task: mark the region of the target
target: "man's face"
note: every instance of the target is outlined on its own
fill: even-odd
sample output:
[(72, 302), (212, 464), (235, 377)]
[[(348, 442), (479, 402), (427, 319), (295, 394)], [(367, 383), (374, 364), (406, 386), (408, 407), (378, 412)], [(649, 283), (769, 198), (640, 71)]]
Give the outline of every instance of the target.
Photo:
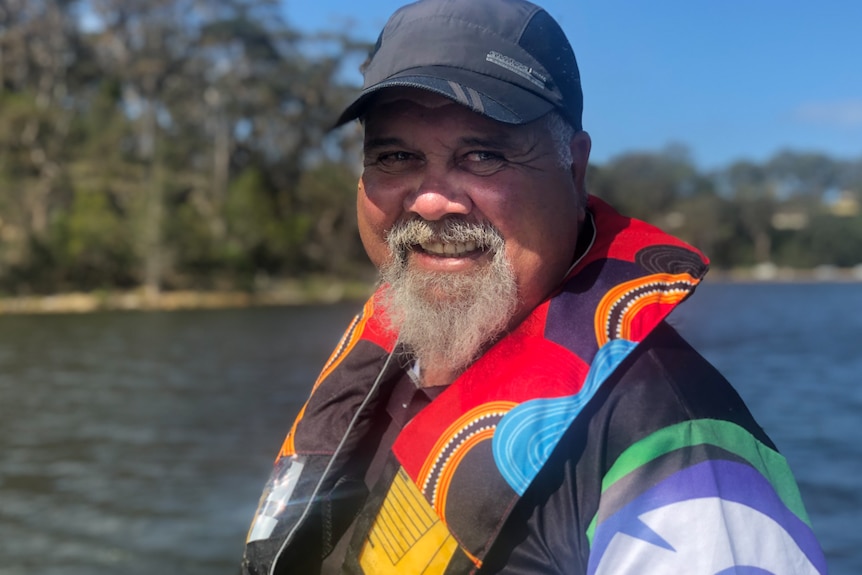
[[(501, 258), (508, 266), (517, 298), (502, 327), (513, 328), (558, 285), (574, 259), (580, 221), (584, 212), (583, 192), (576, 174), (586, 163), (590, 141), (576, 149), (576, 168), (561, 165), (555, 143), (542, 120), (526, 125), (508, 125), (488, 119), (444, 98), (417, 90), (392, 90), (372, 106), (365, 119), (364, 170), (358, 195), (358, 216), (361, 238), (368, 254), (378, 268), (397, 265), (408, 274), (421, 274), (439, 279), (418, 295), (429, 302), (444, 305), (463, 295), (464, 291), (447, 289), (447, 281), (457, 282), (483, 273), (492, 266), (496, 249), (470, 239), (435, 235), (442, 225), (454, 222), (488, 227), (498, 232), (503, 241)], [(416, 219), (433, 235), (402, 250), (402, 261), (386, 242), (391, 231)]]

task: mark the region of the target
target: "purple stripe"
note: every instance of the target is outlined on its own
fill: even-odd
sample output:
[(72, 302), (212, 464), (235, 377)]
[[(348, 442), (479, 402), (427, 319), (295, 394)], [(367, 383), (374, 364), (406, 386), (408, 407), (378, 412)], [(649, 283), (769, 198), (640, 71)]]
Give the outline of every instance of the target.
[[(644, 530), (646, 526), (640, 521), (639, 516), (653, 510), (686, 500), (713, 497), (742, 504), (754, 509), (775, 520), (790, 536), (820, 573), (826, 573), (826, 564), (820, 547), (811, 529), (783, 504), (767, 479), (749, 465), (725, 460), (709, 460), (679, 471), (645, 492), (598, 525), (590, 552), (600, 558), (615, 535), (620, 532), (631, 533)], [(742, 537), (747, 534), (735, 534)]]

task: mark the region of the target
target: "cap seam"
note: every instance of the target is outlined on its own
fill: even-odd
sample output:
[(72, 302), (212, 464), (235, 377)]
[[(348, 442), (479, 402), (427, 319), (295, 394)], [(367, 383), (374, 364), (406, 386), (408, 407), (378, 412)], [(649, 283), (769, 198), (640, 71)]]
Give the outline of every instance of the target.
[(535, 5), (533, 12), (526, 18), (524, 23), (520, 29), (518, 33), (517, 43), (519, 46), (525, 32), (529, 27), (535, 17), (540, 13), (545, 10)]

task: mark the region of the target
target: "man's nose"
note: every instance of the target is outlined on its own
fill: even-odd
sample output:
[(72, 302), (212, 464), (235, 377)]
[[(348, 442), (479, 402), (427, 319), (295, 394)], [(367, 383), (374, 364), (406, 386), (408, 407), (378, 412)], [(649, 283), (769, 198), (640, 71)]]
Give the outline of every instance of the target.
[(406, 196), (404, 202), (405, 211), (414, 213), (426, 220), (439, 220), (452, 214), (466, 215), (470, 213), (473, 206), (472, 201), (467, 193), (448, 178), (443, 175), (425, 174), (417, 188)]

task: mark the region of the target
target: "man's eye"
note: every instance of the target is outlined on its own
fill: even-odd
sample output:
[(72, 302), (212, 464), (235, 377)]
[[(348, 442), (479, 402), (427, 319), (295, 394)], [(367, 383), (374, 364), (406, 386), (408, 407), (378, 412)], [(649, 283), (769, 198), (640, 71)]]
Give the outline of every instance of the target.
[(383, 151), (379, 152), (366, 154), (365, 165), (366, 168), (375, 168), (387, 173), (400, 173), (415, 169), (421, 162), (421, 158), (414, 153), (403, 151)]
[(502, 168), (506, 163), (505, 158), (498, 153), (487, 151), (472, 151), (463, 156), (461, 164), (463, 168), (473, 173), (482, 175), (492, 173)]
[(397, 151), (393, 152), (388, 152), (379, 155), (377, 159), (378, 163), (384, 166), (396, 166), (405, 162), (408, 162), (415, 159), (415, 155), (402, 151)]
[(468, 161), (480, 162), (493, 161), (502, 161), (503, 159), (501, 155), (497, 153), (493, 152), (485, 151), (472, 151), (465, 156)]

